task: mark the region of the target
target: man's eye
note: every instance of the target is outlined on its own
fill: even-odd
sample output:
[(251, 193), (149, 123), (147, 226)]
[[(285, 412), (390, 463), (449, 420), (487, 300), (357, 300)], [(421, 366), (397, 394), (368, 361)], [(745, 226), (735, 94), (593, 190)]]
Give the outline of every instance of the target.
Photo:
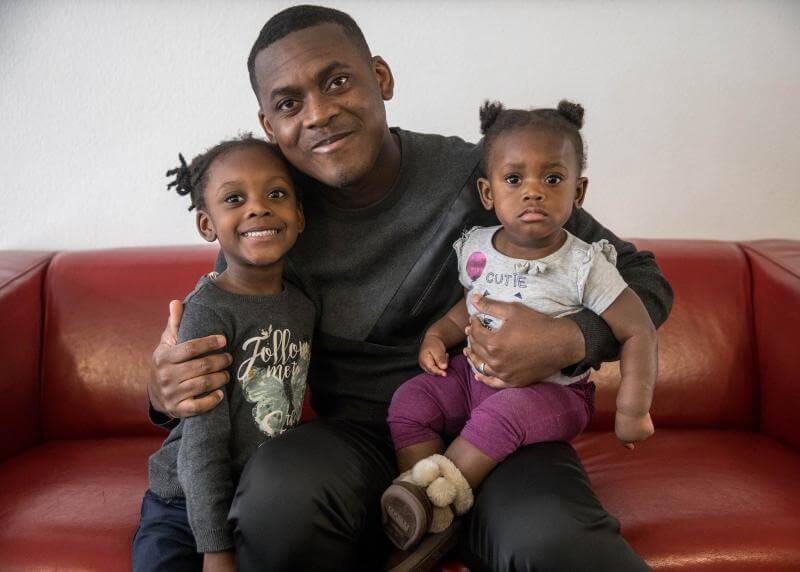
[(279, 102), (275, 108), (279, 111), (292, 111), (295, 107), (297, 103), (295, 100), (289, 99), (284, 99)]
[(341, 75), (333, 78), (328, 86), (333, 89), (337, 89), (342, 87), (347, 84), (348, 80), (349, 80), (348, 76)]
[(283, 198), (288, 194), (282, 189), (275, 189), (271, 191), (270, 191), (268, 195), (268, 198), (273, 199), (278, 199)]
[(517, 175), (509, 175), (505, 177), (505, 180), (508, 184), (513, 185), (517, 185), (521, 182), (521, 178)]
[(549, 185), (556, 185), (560, 183), (563, 179), (564, 178), (559, 175), (555, 174), (550, 174), (545, 177), (544, 182)]

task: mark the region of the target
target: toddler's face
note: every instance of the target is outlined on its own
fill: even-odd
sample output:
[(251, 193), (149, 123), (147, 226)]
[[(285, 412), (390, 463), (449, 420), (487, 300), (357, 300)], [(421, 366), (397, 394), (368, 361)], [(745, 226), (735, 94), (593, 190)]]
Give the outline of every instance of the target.
[(495, 139), (487, 162), (488, 178), (478, 181), (481, 200), (486, 208), (493, 209), (512, 241), (521, 245), (531, 245), (560, 231), (572, 213), (572, 209), (581, 207), (588, 181), (580, 175), (577, 155), (572, 143), (567, 136), (555, 130), (532, 127), (519, 127), (502, 134)]
[(305, 223), (303, 214), (288, 170), (284, 162), (268, 150), (257, 146), (236, 149), (216, 159), (211, 166), (204, 196), (206, 208), (198, 213), (198, 229), (207, 241), (218, 239), (229, 265), (266, 266), (279, 262), (294, 244)]

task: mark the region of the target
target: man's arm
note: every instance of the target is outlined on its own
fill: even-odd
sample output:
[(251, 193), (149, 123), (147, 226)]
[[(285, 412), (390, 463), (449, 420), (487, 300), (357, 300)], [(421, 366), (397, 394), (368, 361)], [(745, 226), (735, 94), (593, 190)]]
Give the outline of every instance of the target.
[[(641, 300), (653, 324), (657, 328), (666, 321), (672, 306), (673, 298), (673, 291), (656, 264), (653, 254), (647, 251), (637, 251), (633, 244), (622, 240), (599, 223), (586, 210), (580, 209), (574, 212), (565, 227), (570, 232), (586, 242), (592, 243), (605, 239), (614, 246), (617, 252), (617, 268), (625, 281)], [(581, 332), (585, 343), (585, 355), (582, 360), (563, 369), (562, 373), (569, 376), (579, 375), (590, 368), (597, 368), (603, 361), (612, 361), (618, 359), (620, 347), (611, 329), (601, 317), (590, 311), (586, 309), (566, 317), (577, 325)]]

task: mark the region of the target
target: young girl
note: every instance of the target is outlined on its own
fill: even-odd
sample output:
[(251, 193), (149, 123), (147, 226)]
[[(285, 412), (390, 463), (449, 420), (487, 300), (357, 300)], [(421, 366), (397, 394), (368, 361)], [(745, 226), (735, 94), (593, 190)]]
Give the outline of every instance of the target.
[[(401, 475), (382, 497), (383, 520), (388, 536), (401, 550), (413, 547), (426, 532), (439, 532), (450, 526), (454, 511), (461, 515), (472, 506), (473, 493), (490, 471), (518, 448), (535, 442), (572, 440), (587, 426), (593, 407), (594, 385), (588, 381), (588, 374), (572, 378), (557, 374), (524, 387), (493, 389), (475, 377), (492, 375), (484, 363), (471, 364), (463, 354), (448, 360), (447, 350), (463, 342), (470, 317), (478, 312), (472, 303), (479, 296), (522, 304), (556, 318), (588, 308), (602, 317), (621, 344), (621, 385), (617, 396), (616, 435), (627, 448), (655, 432), (649, 413), (657, 368), (656, 335), (644, 306), (616, 271), (614, 248), (605, 241), (589, 245), (562, 228), (574, 209), (581, 208), (588, 182), (582, 175), (585, 159), (582, 137), (583, 107), (563, 100), (556, 109), (506, 110), (498, 103), (486, 103), (480, 110), (481, 130), (484, 135), (483, 168), (487, 176), (477, 182), (483, 207), (494, 210), (502, 226), (470, 229), (453, 245), (458, 255), (459, 275), (466, 292), (464, 298), (427, 330), (419, 351), (419, 363), (425, 373), (404, 383), (393, 396), (388, 418)], [(477, 314), (482, 325), (491, 329), (502, 327), (502, 321), (493, 316)], [(446, 449), (441, 435), (458, 435)]]
[(248, 458), (265, 439), (276, 436), (298, 423), (302, 410), (314, 323), (314, 306), (292, 285), (282, 280), (283, 259), (304, 228), (304, 216), (290, 173), (276, 146), (250, 136), (223, 142), (194, 159), (188, 167), (181, 158), (181, 166), (167, 173), (177, 175), (172, 184), (180, 194), (191, 194), (191, 208), (197, 207), (196, 225), (201, 236), (209, 242), (218, 241), (228, 263), (224, 273), (204, 275), (185, 300), (177, 342), (223, 333), (232, 359), (223, 402), (208, 413), (182, 420), (149, 461), (149, 487), (142, 504), (141, 522), (133, 543), (133, 571), (162, 570), (235, 570), (233, 531), (227, 520), (239, 476)]

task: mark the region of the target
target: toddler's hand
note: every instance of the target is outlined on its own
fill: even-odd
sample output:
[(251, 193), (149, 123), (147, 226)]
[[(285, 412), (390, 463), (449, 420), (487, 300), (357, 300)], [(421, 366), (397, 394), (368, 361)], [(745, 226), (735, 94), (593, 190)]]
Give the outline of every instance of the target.
[(617, 437), (627, 449), (634, 449), (633, 443), (645, 440), (654, 434), (654, 426), (649, 413), (642, 416), (631, 416), (617, 410), (615, 420), (615, 432)]
[(422, 342), (419, 353), (419, 366), (427, 373), (432, 375), (445, 377), (448, 364), (448, 356), (445, 345), (439, 336), (432, 335), (426, 335)]

